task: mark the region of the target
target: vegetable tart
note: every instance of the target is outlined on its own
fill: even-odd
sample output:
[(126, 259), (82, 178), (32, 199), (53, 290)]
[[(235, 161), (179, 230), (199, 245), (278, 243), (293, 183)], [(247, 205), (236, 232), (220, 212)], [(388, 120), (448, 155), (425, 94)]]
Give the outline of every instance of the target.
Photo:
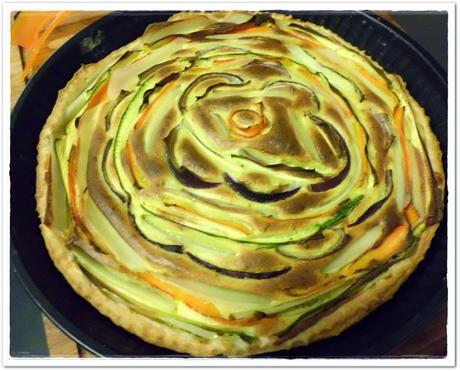
[(243, 356), (296, 347), (338, 334), (390, 298), (423, 258), (443, 214), (444, 177), (439, 144), (429, 126), (429, 118), (408, 91), (401, 77), (387, 72), (369, 56), (324, 27), (279, 14), (244, 12), (181, 12), (164, 22), (151, 24), (142, 36), (96, 63), (82, 67), (59, 93), (57, 102), (42, 131), (38, 148), (37, 187), (36, 198), (43, 236), (52, 259), (74, 290), (115, 323), (149, 343), (198, 356)]

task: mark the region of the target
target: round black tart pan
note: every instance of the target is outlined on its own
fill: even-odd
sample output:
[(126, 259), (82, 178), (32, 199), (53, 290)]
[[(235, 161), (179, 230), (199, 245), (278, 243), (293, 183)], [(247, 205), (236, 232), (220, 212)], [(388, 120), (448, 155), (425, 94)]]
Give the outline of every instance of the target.
[[(115, 325), (74, 292), (52, 263), (39, 230), (39, 220), (35, 208), (35, 175), (37, 147), (40, 132), (54, 105), (58, 93), (81, 65), (95, 62), (141, 35), (150, 23), (166, 20), (174, 12), (114, 12), (81, 31), (54, 53), (27, 85), (11, 116), (11, 258), (12, 266), (34, 301), (51, 320), (73, 339), (94, 354), (107, 357), (172, 357), (185, 356), (170, 350), (151, 345)], [(303, 358), (322, 357), (377, 357), (388, 356), (392, 350), (412, 335), (438, 311), (447, 299), (446, 267), (447, 263), (447, 238), (446, 217), (445, 215), (425, 259), (392, 299), (337, 337), (287, 351), (265, 354), (257, 357)], [(407, 83), (410, 91), (431, 118), (431, 127), (441, 143), (446, 169), (447, 145), (447, 76), (437, 62), (415, 42), (402, 32), (375, 15), (364, 12), (320, 12), (305, 11), (293, 12), (277, 11), (325, 26), (366, 52), (381, 64), (387, 72), (400, 74)]]

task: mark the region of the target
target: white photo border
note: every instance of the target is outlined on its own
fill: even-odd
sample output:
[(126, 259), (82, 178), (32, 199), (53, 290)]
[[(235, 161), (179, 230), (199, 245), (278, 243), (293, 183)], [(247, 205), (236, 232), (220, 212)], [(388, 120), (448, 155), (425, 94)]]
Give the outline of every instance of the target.
[[(4, 366), (40, 366), (63, 367), (67, 366), (138, 367), (146, 366), (165, 367), (261, 367), (265, 368), (282, 367), (387, 367), (451, 367), (456, 365), (456, 251), (456, 231), (458, 227), (456, 217), (457, 150), (456, 111), (456, 58), (458, 51), (456, 33), (456, 2), (397, 2), (393, 1), (381, 2), (276, 2), (266, 1), (249, 2), (240, 0), (231, 2), (180, 1), (176, 2), (121, 2), (4, 2), (2, 8), (3, 31), (2, 36), (2, 151), (2, 246), (2, 362)], [(337, 359), (294, 359), (196, 358), (34, 358), (15, 358), (10, 356), (9, 306), (10, 284), (9, 280), (10, 266), (10, 185), (9, 176), (10, 152), (10, 12), (18, 10), (144, 10), (148, 11), (175, 10), (274, 10), (272, 9), (295, 10), (379, 10), (402, 11), (448, 11), (448, 175), (447, 179), (448, 199), (447, 209), (448, 219), (448, 270), (447, 275), (448, 289), (447, 357), (439, 359), (431, 358), (389, 359), (385, 358)]]

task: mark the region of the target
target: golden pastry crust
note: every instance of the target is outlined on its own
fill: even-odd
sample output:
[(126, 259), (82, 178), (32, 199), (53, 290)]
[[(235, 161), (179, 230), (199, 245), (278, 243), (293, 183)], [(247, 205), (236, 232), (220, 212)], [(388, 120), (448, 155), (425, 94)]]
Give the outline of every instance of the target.
[[(76, 261), (62, 236), (45, 223), (49, 187), (47, 176), (52, 147), (49, 142), (53, 140), (53, 130), (63, 122), (69, 103), (75, 100), (88, 83), (93, 80), (128, 51), (137, 49), (141, 44), (141, 38), (111, 54), (96, 64), (82, 67), (59, 94), (56, 104), (41, 133), (38, 148), (38, 159), (36, 189), (37, 210), (42, 222), (40, 226), (49, 253), (55, 265), (77, 293), (90, 302), (96, 309), (109, 318), (117, 325), (135, 334), (147, 342), (181, 352), (199, 356), (225, 355), (239, 357), (307, 345), (314, 341), (337, 335), (358, 321), (381, 304), (390, 299), (400, 286), (415, 269), (424, 256), (439, 224), (438, 222), (424, 230), (420, 236), (418, 247), (414, 255), (396, 263), (361, 290), (337, 309), (294, 337), (279, 345), (265, 337), (251, 343), (237, 342), (221, 337), (211, 340), (204, 340), (187, 332), (163, 324), (138, 313), (123, 303), (110, 300), (88, 277)], [(440, 190), (444, 194), (444, 176), (439, 143), (429, 127), (428, 120), (417, 123), (422, 126), (420, 134), (424, 143)], [(180, 13), (171, 19), (178, 21), (194, 17), (197, 13)], [(214, 19), (226, 19), (232, 13), (221, 12), (213, 14)], [(410, 101), (419, 109), (415, 101), (409, 96)], [(156, 30), (154, 24), (147, 33)]]

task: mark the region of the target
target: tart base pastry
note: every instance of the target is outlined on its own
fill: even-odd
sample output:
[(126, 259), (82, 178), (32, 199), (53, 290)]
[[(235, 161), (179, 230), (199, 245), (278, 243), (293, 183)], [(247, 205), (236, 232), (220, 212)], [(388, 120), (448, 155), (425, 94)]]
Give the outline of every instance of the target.
[[(387, 73), (363, 53), (324, 28), (281, 15), (238, 12), (178, 13), (170, 21), (150, 26), (143, 36), (92, 65), (83, 66), (60, 93), (54, 108), (41, 133), (38, 151), (36, 200), (42, 234), (52, 260), (74, 290), (117, 325), (155, 345), (198, 356), (222, 355), (239, 357), (302, 346), (340, 333), (390, 298), (423, 259), (442, 216), (444, 177), (439, 143), (431, 131), (426, 115), (406, 90), (401, 78)], [(148, 173), (153, 163), (143, 164), (158, 155), (151, 152), (136, 169), (129, 166), (132, 157), (124, 150), (129, 144), (138, 149), (133, 138), (146, 125), (144, 141), (160, 132), (162, 137), (151, 143), (169, 153), (161, 156), (159, 175)], [(112, 201), (107, 201), (108, 187), (91, 178), (92, 163), (102, 164), (115, 158), (108, 176), (114, 190)], [(171, 115), (181, 113), (184, 117), (180, 125), (168, 124), (166, 112), (159, 124), (148, 112), (162, 98), (162, 107), (174, 106)], [(111, 237), (97, 235), (113, 228), (132, 249), (104, 245)], [(221, 156), (204, 153), (197, 138), (222, 148)], [(348, 67), (336, 72), (332, 67), (346, 56), (359, 74), (355, 76)], [(132, 125), (127, 125), (136, 96), (142, 96)], [(284, 106), (305, 116), (278, 116)], [(63, 206), (64, 201), (70, 222), (65, 222), (57, 216)], [(188, 48), (202, 60), (190, 67)], [(90, 153), (80, 172), (78, 162), (84, 149)], [(106, 156), (90, 151), (106, 142)], [(239, 299), (251, 302), (244, 311), (237, 308)], [(192, 207), (187, 197), (174, 199), (174, 194), (194, 195)], [(346, 54), (337, 59), (335, 44), (339, 44)], [(141, 64), (153, 55), (164, 62)], [(91, 196), (100, 213), (93, 212), (87, 198)], [(156, 230), (161, 241), (153, 241), (150, 227)], [(150, 208), (155, 211), (146, 217), (138, 210)], [(114, 101), (127, 103), (122, 108), (110, 107)], [(215, 210), (208, 223), (203, 221), (210, 209)], [(168, 98), (168, 90), (178, 89), (176, 97)], [(84, 134), (93, 136), (91, 144), (85, 144)], [(197, 287), (210, 290), (196, 297)], [(235, 170), (244, 163), (251, 171)], [(156, 131), (146, 130), (153, 124), (160, 125)], [(229, 214), (228, 220), (222, 220), (222, 209)], [(394, 166), (401, 158), (406, 160), (402, 166)], [(147, 82), (159, 75), (155, 85)], [(226, 164), (229, 158), (239, 162)], [(129, 238), (137, 230), (140, 236)]]

